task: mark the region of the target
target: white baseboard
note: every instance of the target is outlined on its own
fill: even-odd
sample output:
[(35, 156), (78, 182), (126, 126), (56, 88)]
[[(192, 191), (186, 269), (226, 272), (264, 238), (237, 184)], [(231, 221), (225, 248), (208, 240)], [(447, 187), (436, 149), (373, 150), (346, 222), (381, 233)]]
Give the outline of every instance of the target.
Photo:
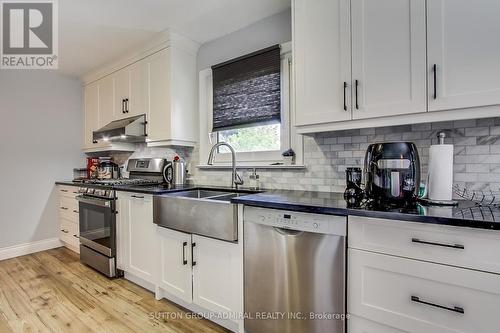
[(3, 260), (25, 255), (50, 249), (57, 248), (63, 246), (63, 244), (58, 237), (48, 239), (26, 243), (12, 246), (8, 247), (0, 248), (0, 261)]

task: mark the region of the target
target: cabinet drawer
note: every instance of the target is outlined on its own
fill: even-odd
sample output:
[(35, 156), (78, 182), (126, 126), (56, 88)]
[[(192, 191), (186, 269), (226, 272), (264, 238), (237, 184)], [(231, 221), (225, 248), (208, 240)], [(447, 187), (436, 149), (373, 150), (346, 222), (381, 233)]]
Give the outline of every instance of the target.
[(356, 316), (350, 315), (347, 323), (348, 331), (350, 333), (406, 333), (405, 331), (399, 330), (379, 323)]
[(60, 197), (59, 204), (60, 217), (75, 222), (73, 223), (78, 223), (79, 219), (79, 213), (78, 209), (79, 209), (78, 201), (74, 198), (64, 197)]
[(78, 194), (77, 189), (78, 191), (78, 187), (74, 186), (70, 186), (58, 185), (57, 187), (60, 197), (62, 196), (71, 198), (75, 198)]
[(500, 250), (500, 231), (478, 229), (427, 224), (413, 222), (397, 221), (360, 217), (349, 217), (349, 247), (359, 249), (399, 256), (416, 259), (491, 272), (500, 273), (500, 262), (498, 254)]
[(357, 250), (349, 248), (348, 253), (348, 312), (354, 315), (378, 322), (408, 332), (436, 333), (455, 332), (494, 332), (500, 325), (500, 317), (497, 312), (500, 307), (500, 279), (499, 275), (426, 262)]
[(60, 225), (60, 232), (59, 230), (60, 239), (64, 242), (76, 248), (80, 247), (79, 246), (79, 226), (71, 221), (66, 220), (62, 219)]

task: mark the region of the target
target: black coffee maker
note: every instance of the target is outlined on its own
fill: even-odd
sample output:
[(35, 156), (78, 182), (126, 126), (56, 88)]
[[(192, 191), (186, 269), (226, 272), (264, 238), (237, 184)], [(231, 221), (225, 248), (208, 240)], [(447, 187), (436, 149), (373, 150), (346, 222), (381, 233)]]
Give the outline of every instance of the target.
[(417, 198), (420, 181), (420, 162), (417, 147), (412, 142), (391, 142), (387, 143), (382, 143), (372, 144), (368, 147), (365, 158), (365, 190), (367, 198), (373, 200), (376, 204), (402, 207), (414, 204)]

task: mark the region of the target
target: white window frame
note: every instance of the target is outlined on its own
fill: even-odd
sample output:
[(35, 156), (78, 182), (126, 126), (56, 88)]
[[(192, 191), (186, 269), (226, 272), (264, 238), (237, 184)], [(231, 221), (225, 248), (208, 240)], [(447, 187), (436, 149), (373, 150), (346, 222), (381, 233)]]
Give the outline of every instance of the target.
[[(256, 167), (268, 166), (274, 163), (283, 163), (282, 152), (290, 148), (293, 149), (296, 155), (296, 165), (303, 165), (303, 140), (301, 135), (297, 134), (294, 125), (293, 81), (292, 62), (292, 53), (291, 42), (281, 44), (281, 147), (279, 151), (236, 152), (236, 158), (239, 166)], [(211, 68), (200, 70), (199, 77), (199, 105), (200, 137), (200, 166), (206, 167), (206, 161), (212, 146), (217, 143), (217, 137), (216, 133), (211, 133), (212, 125), (213, 99), (212, 72)], [(231, 163), (231, 153), (216, 153), (214, 167), (227, 166)]]

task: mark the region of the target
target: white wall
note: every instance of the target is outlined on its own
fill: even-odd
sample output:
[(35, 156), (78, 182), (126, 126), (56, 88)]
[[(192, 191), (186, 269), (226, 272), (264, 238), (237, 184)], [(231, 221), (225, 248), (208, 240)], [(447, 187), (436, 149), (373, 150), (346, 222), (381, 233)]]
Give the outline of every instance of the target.
[(273, 45), (291, 41), (291, 10), (286, 10), (284, 12), (271, 16), (242, 29), (204, 44), (200, 48), (198, 54), (197, 65), (198, 71), (202, 70), (211, 66)]
[(85, 166), (84, 157), (81, 152), (82, 134), (82, 107), (81, 84), (77, 79), (64, 76), (51, 71), (0, 70), (0, 248), (51, 238), (58, 236), (58, 207), (54, 184), (55, 180), (65, 180), (72, 179), (72, 168)]

